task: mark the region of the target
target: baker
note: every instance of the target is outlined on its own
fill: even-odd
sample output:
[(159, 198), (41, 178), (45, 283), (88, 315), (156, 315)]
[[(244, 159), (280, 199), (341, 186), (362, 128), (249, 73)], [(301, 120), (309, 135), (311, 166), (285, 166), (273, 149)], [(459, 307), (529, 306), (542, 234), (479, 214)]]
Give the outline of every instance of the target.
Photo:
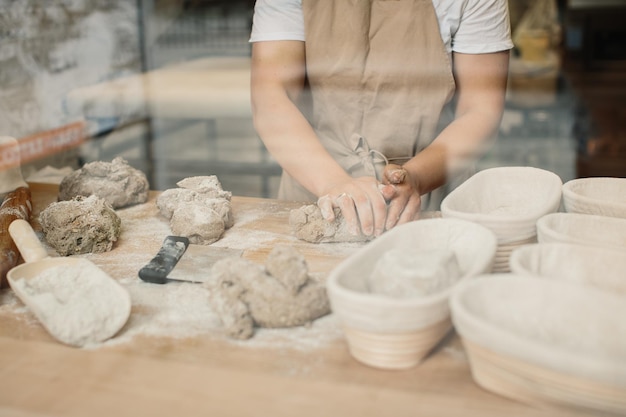
[(252, 48), (251, 96), (255, 128), (269, 151), (283, 169), (278, 198), (318, 203), (325, 218), (332, 221), (334, 207), (339, 207), (353, 232), (371, 236), (416, 218), (421, 210), (437, 210), (445, 192), (472, 175), (473, 163), (491, 142), (499, 126), (503, 110), (511, 42), (507, 0), (256, 0), (251, 38)]

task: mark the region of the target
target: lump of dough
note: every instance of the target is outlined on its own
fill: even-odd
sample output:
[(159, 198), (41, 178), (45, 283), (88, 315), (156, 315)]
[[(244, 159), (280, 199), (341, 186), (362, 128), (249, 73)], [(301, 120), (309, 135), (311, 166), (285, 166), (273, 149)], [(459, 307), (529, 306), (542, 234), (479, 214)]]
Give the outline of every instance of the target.
[(290, 294), (295, 295), (299, 292), (300, 288), (309, 280), (308, 269), (305, 258), (296, 250), (289, 246), (281, 245), (275, 247), (270, 253), (266, 261), (266, 271), (277, 280), (287, 289)]
[[(325, 287), (307, 275), (304, 283), (300, 267), (294, 265), (303, 266), (299, 256), (288, 252), (296, 249), (283, 247), (273, 250), (268, 259), (268, 263), (272, 265), (271, 269), (281, 274), (290, 270), (295, 270), (296, 274), (291, 276), (293, 282), (289, 282), (289, 275), (285, 273), (280, 279), (270, 274), (267, 268), (242, 258), (226, 258), (215, 263), (211, 271), (212, 279), (204, 284), (210, 291), (210, 302), (220, 317), (228, 336), (245, 340), (253, 335), (255, 326), (270, 328), (302, 326), (329, 313), (330, 307)], [(277, 265), (283, 261), (287, 264), (283, 267)]]
[[(212, 307), (221, 319), (222, 325), (229, 337), (237, 339), (248, 339), (254, 335), (254, 321), (245, 302), (241, 296), (246, 289), (235, 280), (227, 277), (229, 266), (222, 264), (217, 270), (213, 267), (214, 273), (218, 273), (219, 281), (216, 283), (210, 282), (214, 285), (205, 284), (210, 290), (210, 303)], [(219, 262), (225, 262), (225, 259)], [(257, 273), (256, 269), (253, 273)]]
[(232, 196), (232, 192), (224, 191), (217, 177), (218, 176), (198, 176), (185, 178), (177, 183), (177, 186), (181, 188), (195, 191), (207, 197), (212, 198), (225, 199), (230, 200)]
[(373, 271), (368, 280), (370, 292), (398, 298), (406, 298), (433, 294), (451, 286), (461, 277), (461, 271), (455, 253), (446, 249), (418, 250), (403, 248), (395, 248), (386, 251), (376, 263)]
[(231, 193), (223, 190), (221, 185), (216, 176), (198, 176), (184, 179), (176, 183), (180, 188), (174, 188), (163, 191), (157, 199), (156, 203), (161, 214), (169, 220), (172, 231), (176, 235), (188, 237), (191, 243), (198, 244), (209, 244), (218, 240), (223, 234), (225, 230), (233, 226), (234, 222), (231, 206)]
[(218, 240), (223, 234), (225, 230), (225, 224), (221, 215), (209, 207), (196, 203), (182, 206), (173, 211), (170, 221), (170, 228), (175, 235), (189, 237), (189, 241), (195, 244), (209, 244)]
[(349, 232), (347, 224), (339, 208), (334, 208), (335, 220), (331, 222), (325, 220), (322, 216), (320, 208), (315, 204), (309, 204), (296, 209), (291, 210), (289, 218), (289, 224), (293, 233), (297, 238), (308, 242), (315, 243), (346, 242), (364, 242), (372, 239), (372, 236), (367, 236), (362, 234), (356, 235)]
[(89, 197), (78, 196), (71, 200), (52, 203), (40, 213), (39, 220), (46, 240), (61, 256), (90, 253), (99, 253), (111, 250), (121, 233), (121, 220), (109, 204), (102, 198), (93, 195)]
[(95, 195), (104, 199), (115, 209), (146, 202), (148, 198), (149, 184), (144, 173), (132, 167), (121, 157), (117, 157), (111, 162), (97, 161), (85, 164), (82, 168), (75, 171), (64, 177), (59, 186), (58, 200), (63, 201), (69, 200), (77, 196), (86, 196)]

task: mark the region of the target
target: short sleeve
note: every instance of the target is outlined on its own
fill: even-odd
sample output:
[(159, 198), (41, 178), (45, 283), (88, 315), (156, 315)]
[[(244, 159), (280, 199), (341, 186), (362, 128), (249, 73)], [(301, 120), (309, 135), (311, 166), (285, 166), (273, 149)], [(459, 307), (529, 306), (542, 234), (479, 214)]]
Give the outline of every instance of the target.
[(464, 5), (456, 32), (452, 34), (452, 51), (466, 53), (491, 53), (511, 49), (513, 45), (511, 34), (508, 6), (507, 0), (468, 0)]
[(294, 40), (305, 41), (304, 23), (301, 0), (257, 0), (255, 4), (250, 42), (282, 40)]

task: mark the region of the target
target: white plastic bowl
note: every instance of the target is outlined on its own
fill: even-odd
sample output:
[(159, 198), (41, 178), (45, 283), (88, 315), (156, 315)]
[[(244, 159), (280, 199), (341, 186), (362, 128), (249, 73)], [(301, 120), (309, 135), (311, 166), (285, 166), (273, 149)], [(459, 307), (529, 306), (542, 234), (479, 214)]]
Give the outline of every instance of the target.
[(536, 222), (540, 217), (558, 210), (561, 202), (562, 182), (559, 176), (549, 171), (531, 167), (498, 167), (479, 171), (455, 189), (442, 201), (441, 208), (442, 216), (446, 218), (459, 218), (479, 223), (487, 227), (495, 233), (500, 244), (508, 244), (533, 238), (536, 234)]
[(543, 243), (521, 247), (513, 252), (510, 259), (510, 268), (513, 273), (536, 276), (579, 284), (590, 285), (612, 292), (626, 295), (626, 251), (620, 250), (564, 243)]
[(327, 288), (332, 310), (343, 327), (351, 354), (358, 360), (371, 366), (388, 369), (405, 369), (417, 365), (451, 328), (448, 298), (452, 287), (428, 296), (400, 299), (368, 292), (367, 281), (380, 257), (387, 251), (395, 248), (434, 249), (448, 249), (455, 253), (462, 275), (457, 283), (491, 270), (497, 243), (494, 234), (485, 227), (465, 220), (436, 218), (416, 221), (398, 226), (372, 241), (346, 259), (330, 273), (327, 283)]
[(468, 355), (474, 380), (484, 388), (504, 396), (534, 404), (559, 404), (612, 412), (621, 414), (626, 412), (626, 298), (596, 288), (555, 280), (512, 274), (502, 274), (479, 277), (465, 282), (455, 288), (450, 299), (453, 323), (462, 340)]
[(604, 216), (626, 218), (626, 178), (600, 177), (594, 177), (592, 178), (582, 178), (571, 180), (565, 183), (562, 188), (564, 208), (566, 212), (577, 213), (595, 214)]
[(561, 212), (548, 214), (537, 221), (537, 238), (539, 243), (547, 243), (556, 242), (605, 247), (626, 250), (626, 218), (624, 219), (590, 214), (572, 213), (563, 213)]

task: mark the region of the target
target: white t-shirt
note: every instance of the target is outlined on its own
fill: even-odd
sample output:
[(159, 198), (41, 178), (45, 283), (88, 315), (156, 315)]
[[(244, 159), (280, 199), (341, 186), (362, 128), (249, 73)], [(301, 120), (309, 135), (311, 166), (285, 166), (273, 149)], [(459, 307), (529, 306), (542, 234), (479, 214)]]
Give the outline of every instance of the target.
[[(452, 51), (471, 54), (496, 52), (511, 49), (513, 45), (511, 38), (507, 0), (432, 0), (439, 23), (441, 35), (448, 52)], [(300, 0), (256, 0), (250, 42), (282, 40), (291, 40), (304, 41), (305, 37), (303, 13)]]

